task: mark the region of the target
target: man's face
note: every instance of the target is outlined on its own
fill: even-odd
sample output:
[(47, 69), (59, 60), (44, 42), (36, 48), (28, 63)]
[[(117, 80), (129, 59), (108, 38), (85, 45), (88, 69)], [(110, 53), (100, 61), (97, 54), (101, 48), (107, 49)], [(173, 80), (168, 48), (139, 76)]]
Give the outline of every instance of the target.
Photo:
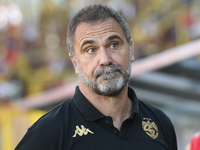
[(75, 60), (71, 58), (76, 70), (76, 72), (79, 76), (79, 86), (84, 88), (88, 88), (96, 93), (100, 95), (110, 96), (114, 96), (120, 93), (122, 89), (126, 86), (130, 76), (131, 70), (131, 60), (132, 52), (120, 25), (113, 19), (110, 18), (105, 21), (101, 22), (89, 23), (82, 23), (77, 26), (75, 33), (74, 40)]

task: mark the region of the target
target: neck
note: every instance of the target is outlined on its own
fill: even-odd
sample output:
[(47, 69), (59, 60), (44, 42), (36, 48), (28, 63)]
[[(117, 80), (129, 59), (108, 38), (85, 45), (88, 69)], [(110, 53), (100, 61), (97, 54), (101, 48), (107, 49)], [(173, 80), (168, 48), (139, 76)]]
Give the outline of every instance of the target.
[(99, 95), (87, 88), (82, 88), (81, 84), (80, 86), (79, 84), (79, 88), (83, 94), (93, 106), (106, 116), (108, 116), (112, 117), (114, 126), (120, 130), (121, 125), (125, 119), (126, 119), (131, 116), (132, 110), (132, 102), (128, 97), (128, 86), (127, 86), (116, 96), (109, 97), (111, 96), (109, 96)]

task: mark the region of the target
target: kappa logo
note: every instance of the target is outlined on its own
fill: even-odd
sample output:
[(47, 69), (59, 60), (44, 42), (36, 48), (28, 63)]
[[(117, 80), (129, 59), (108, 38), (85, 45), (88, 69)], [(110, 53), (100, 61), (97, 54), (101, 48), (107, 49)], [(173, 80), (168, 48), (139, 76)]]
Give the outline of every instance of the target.
[(76, 126), (75, 135), (74, 133), (73, 137), (76, 137), (77, 133), (79, 136), (87, 135), (89, 133), (94, 134), (94, 132), (90, 131), (87, 127), (87, 130), (82, 124), (80, 129), (79, 126)]
[(144, 121), (142, 121), (142, 125), (143, 129), (147, 135), (149, 135), (151, 138), (156, 139), (158, 137), (159, 133), (158, 132), (158, 128), (154, 122), (150, 122), (151, 119), (147, 118), (143, 118)]

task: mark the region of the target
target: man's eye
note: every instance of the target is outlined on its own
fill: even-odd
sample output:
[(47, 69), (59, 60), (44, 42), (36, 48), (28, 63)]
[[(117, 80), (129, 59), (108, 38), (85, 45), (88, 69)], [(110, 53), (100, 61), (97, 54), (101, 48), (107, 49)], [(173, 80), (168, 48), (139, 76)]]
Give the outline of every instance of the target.
[(95, 51), (95, 49), (93, 48), (88, 48), (87, 51), (89, 53), (94, 53)]
[(110, 48), (114, 49), (118, 47), (118, 43), (111, 43)]

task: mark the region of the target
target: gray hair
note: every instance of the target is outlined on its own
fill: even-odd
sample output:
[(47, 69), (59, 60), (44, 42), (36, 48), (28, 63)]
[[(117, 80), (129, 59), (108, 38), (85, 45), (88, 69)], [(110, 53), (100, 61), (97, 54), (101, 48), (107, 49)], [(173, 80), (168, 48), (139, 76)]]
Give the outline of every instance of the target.
[(131, 47), (131, 36), (129, 28), (127, 24), (120, 14), (111, 8), (108, 7), (104, 5), (98, 4), (100, 5), (91, 5), (86, 7), (82, 9), (73, 17), (69, 23), (67, 33), (67, 43), (68, 49), (70, 54), (75, 58), (74, 47), (74, 35), (76, 28), (81, 22), (90, 23), (98, 21), (104, 21), (109, 18), (112, 18), (116, 20), (120, 25), (121, 26), (124, 33), (129, 44), (129, 47)]

